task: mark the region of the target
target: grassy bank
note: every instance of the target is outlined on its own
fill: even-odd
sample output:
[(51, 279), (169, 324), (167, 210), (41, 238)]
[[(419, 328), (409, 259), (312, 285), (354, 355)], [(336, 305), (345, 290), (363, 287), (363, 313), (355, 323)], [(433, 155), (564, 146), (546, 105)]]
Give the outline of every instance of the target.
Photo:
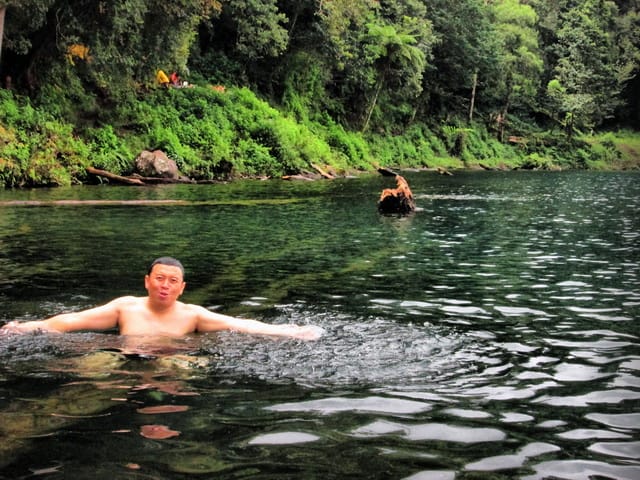
[(274, 177), (314, 171), (314, 164), (339, 174), (373, 169), (382, 166), (426, 168), (476, 168), (503, 169), (526, 168), (555, 169), (582, 168), (606, 169), (637, 168), (640, 163), (640, 134), (636, 132), (603, 133), (569, 140), (557, 132), (536, 132), (502, 143), (497, 140), (497, 132), (490, 131), (482, 124), (411, 125), (400, 135), (377, 133), (363, 134), (346, 130), (329, 118), (300, 121), (256, 97), (251, 90), (244, 88), (228, 88), (222, 92), (204, 86), (184, 89), (153, 90), (106, 108), (81, 98), (76, 102), (52, 90), (36, 107), (28, 98), (0, 89), (0, 185), (7, 187), (55, 186), (92, 182), (85, 169), (90, 166), (122, 175), (133, 174), (135, 158), (141, 150), (161, 149), (174, 159), (183, 175), (202, 180), (239, 178), (250, 176)]

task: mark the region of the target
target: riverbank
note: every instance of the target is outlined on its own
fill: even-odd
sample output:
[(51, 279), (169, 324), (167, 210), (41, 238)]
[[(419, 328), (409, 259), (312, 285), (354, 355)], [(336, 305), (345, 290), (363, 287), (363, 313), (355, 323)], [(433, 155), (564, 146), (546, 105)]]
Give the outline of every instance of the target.
[(502, 143), (492, 125), (480, 122), (469, 125), (455, 122), (436, 126), (413, 124), (400, 133), (350, 131), (328, 118), (296, 118), (271, 105), (246, 88), (213, 89), (205, 85), (186, 89), (152, 90), (109, 108), (96, 102), (93, 108), (63, 101), (64, 95), (36, 105), (29, 98), (0, 89), (0, 186), (13, 187), (57, 186), (101, 182), (105, 179), (90, 173), (93, 168), (124, 176), (135, 173), (135, 159), (142, 150), (162, 150), (176, 163), (181, 174), (196, 181), (230, 180), (236, 178), (257, 177), (261, 178), (311, 176), (324, 172), (338, 176), (385, 167), (454, 170), (459, 169), (543, 169), (548, 170), (581, 169), (615, 170), (640, 168), (640, 133), (629, 131), (606, 132), (569, 138), (560, 130), (529, 132), (525, 135), (509, 135)]

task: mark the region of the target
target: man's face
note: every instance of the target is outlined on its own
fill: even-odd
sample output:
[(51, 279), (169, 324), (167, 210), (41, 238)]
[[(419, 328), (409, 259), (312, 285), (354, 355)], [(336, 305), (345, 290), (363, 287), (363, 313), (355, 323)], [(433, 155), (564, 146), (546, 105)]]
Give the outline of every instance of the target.
[(182, 293), (186, 285), (183, 279), (182, 271), (179, 267), (169, 265), (157, 264), (152, 267), (151, 273), (145, 276), (145, 286), (151, 299), (157, 301), (164, 303), (174, 303)]

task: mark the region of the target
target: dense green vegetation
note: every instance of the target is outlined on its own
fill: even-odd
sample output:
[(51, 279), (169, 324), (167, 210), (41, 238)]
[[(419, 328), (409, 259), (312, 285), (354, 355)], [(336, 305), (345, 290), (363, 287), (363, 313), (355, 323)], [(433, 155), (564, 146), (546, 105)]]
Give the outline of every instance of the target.
[[(169, 3), (158, 0), (0, 0), (0, 20), (4, 16), (0, 69), (5, 89), (0, 89), (0, 186), (62, 185), (89, 181), (85, 168), (89, 165), (123, 175), (133, 172), (135, 158), (142, 149), (162, 149), (177, 162), (182, 174), (199, 179), (282, 175), (314, 170), (314, 164), (340, 173), (383, 166), (419, 167), (550, 168), (636, 168), (640, 162), (640, 79), (640, 0), (395, 0), (175, 0)], [(177, 71), (193, 88), (162, 88), (156, 81), (156, 70)]]

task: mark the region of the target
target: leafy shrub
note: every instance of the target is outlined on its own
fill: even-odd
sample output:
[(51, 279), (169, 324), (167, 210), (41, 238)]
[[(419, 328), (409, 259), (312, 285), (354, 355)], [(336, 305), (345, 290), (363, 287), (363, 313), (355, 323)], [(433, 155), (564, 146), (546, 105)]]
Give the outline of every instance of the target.
[(350, 167), (358, 169), (364, 169), (371, 165), (371, 155), (367, 143), (359, 133), (351, 132), (347, 132), (342, 125), (330, 121), (324, 130), (322, 134), (328, 145), (333, 149), (337, 164), (336, 166), (343, 169), (347, 169)]
[(28, 146), (24, 143), (19, 141), (14, 130), (4, 128), (0, 123), (0, 182), (5, 185), (12, 186), (18, 185), (20, 181), (22, 166), (27, 163), (30, 153)]
[(553, 170), (557, 169), (556, 165), (553, 162), (549, 157), (543, 156), (538, 153), (533, 153), (526, 156), (523, 160), (519, 167), (519, 168), (529, 170)]
[(117, 174), (125, 174), (130, 173), (134, 157), (128, 147), (115, 133), (112, 125), (107, 125), (101, 128), (89, 129), (86, 134), (90, 152), (91, 161), (94, 167), (104, 169)]
[[(50, 81), (43, 83), (34, 99), (34, 104), (42, 111), (61, 121), (77, 125), (98, 119), (109, 111), (100, 107), (93, 83), (88, 86), (80, 76), (78, 71), (65, 63), (54, 66), (50, 73)], [(119, 98), (119, 101), (124, 101), (124, 98)]]
[(0, 119), (2, 131), (2, 140), (0, 140), (0, 176), (5, 186), (67, 185), (78, 182), (86, 175), (85, 171), (89, 150), (84, 142), (76, 137), (71, 125), (54, 119), (51, 115), (44, 111), (33, 107), (27, 99), (16, 100), (10, 92), (1, 91), (0, 96)]
[(468, 159), (467, 150), (467, 142), (468, 136), (474, 131), (469, 128), (464, 128), (456, 126), (447, 125), (443, 125), (442, 128), (443, 139), (449, 154), (460, 158), (464, 160)]
[(621, 157), (620, 153), (616, 148), (615, 144), (610, 140), (605, 140), (599, 143), (595, 143), (590, 147), (591, 159), (586, 163), (589, 168), (596, 168), (601, 169), (606, 168), (607, 165), (612, 165), (619, 161)]
[(177, 132), (170, 128), (162, 126), (158, 126), (151, 131), (149, 137), (149, 141), (150, 149), (154, 150), (158, 149), (163, 151), (176, 162), (180, 170), (186, 173), (191, 170), (190, 166), (198, 163), (198, 157), (196, 152), (186, 144), (181, 141)]
[(270, 153), (268, 148), (250, 139), (244, 139), (239, 142), (236, 151), (237, 156), (234, 163), (238, 174), (243, 175), (257, 175), (280, 176), (285, 173), (281, 165)]

